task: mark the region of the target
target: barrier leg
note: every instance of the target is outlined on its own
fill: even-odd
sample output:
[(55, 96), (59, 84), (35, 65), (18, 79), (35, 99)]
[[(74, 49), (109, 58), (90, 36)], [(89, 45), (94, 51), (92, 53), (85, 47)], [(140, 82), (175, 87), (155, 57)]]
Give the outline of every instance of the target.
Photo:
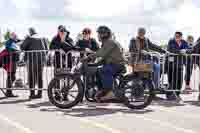
[(4, 95), (5, 97), (6, 95), (6, 94), (4, 90), (2, 89), (0, 89), (0, 90)]

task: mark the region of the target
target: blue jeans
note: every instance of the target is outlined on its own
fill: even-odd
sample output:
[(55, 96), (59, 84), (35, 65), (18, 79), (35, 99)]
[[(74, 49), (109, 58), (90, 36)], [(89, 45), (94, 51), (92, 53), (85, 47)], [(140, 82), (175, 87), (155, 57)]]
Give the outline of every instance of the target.
[(121, 65), (111, 64), (106, 64), (101, 68), (100, 72), (100, 76), (103, 90), (104, 89), (112, 89), (113, 87), (114, 75), (115, 75), (120, 71)]
[(161, 64), (153, 63), (153, 80), (156, 90), (159, 86), (159, 85), (160, 79), (159, 81), (160, 77), (160, 68), (161, 70), (160, 65)]

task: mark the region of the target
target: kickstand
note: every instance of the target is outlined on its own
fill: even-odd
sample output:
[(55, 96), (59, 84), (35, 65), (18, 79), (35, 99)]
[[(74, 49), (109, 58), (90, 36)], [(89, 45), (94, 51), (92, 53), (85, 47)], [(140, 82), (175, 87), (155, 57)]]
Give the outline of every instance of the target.
[(6, 96), (6, 94), (2, 88), (0, 88), (1, 92)]

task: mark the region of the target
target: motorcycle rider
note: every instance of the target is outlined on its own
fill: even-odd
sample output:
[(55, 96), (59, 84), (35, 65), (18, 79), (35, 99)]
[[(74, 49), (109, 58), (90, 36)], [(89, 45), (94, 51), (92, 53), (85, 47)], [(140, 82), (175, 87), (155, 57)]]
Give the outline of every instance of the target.
[(106, 26), (101, 26), (97, 28), (98, 38), (101, 43), (102, 43), (102, 47), (94, 54), (93, 55), (89, 55), (88, 58), (95, 58), (100, 57), (102, 60), (103, 67), (101, 69), (99, 73), (99, 74), (101, 81), (101, 85), (98, 86), (102, 88), (99, 92), (98, 91), (95, 97), (98, 102), (106, 100), (113, 99), (114, 97), (114, 95), (112, 91), (113, 85), (113, 75), (114, 75), (124, 68), (124, 60), (120, 45), (120, 44), (112, 39), (112, 33), (110, 29)]

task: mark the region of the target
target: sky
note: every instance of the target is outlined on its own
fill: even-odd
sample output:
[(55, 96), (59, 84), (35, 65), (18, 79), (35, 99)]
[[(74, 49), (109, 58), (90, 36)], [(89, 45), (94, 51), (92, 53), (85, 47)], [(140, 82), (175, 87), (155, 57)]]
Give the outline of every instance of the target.
[(195, 38), (200, 36), (200, 0), (0, 0), (0, 27), (2, 32), (5, 32), (9, 27), (9, 29), (18, 33), (20, 38), (23, 38), (27, 33), (27, 29), (30, 27), (35, 27), (38, 32), (43, 36), (51, 38), (56, 34), (58, 25), (62, 24), (66, 26), (71, 32), (72, 37), (74, 37), (85, 27), (91, 27), (93, 30), (94, 36), (96, 36), (95, 31), (99, 25), (108, 25), (116, 35), (119, 42), (125, 47), (127, 47), (130, 39), (135, 36), (139, 27), (145, 27), (147, 30), (147, 36), (154, 42), (158, 44), (162, 44), (167, 42), (173, 36), (175, 31), (182, 31), (185, 37), (190, 34), (195, 36)]

